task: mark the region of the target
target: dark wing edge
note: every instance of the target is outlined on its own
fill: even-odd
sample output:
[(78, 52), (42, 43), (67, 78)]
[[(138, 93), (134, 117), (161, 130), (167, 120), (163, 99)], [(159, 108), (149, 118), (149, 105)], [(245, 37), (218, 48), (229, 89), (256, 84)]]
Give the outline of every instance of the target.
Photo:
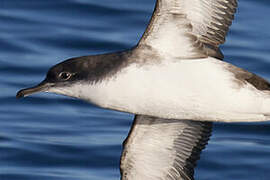
[(156, 179), (173, 180), (194, 180), (194, 170), (197, 161), (200, 157), (200, 154), (207, 144), (212, 132), (212, 122), (203, 122), (187, 120), (181, 120), (163, 119), (140, 115), (136, 115), (132, 126), (128, 136), (124, 142), (120, 165), (121, 176), (121, 180), (134, 180), (143, 179), (152, 180)]

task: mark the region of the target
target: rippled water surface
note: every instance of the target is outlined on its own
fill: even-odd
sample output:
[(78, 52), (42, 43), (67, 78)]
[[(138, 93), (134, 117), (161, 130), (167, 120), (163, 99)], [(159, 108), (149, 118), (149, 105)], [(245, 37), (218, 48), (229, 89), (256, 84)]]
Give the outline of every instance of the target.
[[(112, 180), (120, 177), (118, 168), (122, 142), (127, 135), (133, 116), (128, 114), (105, 110), (98, 108), (81, 101), (61, 96), (46, 94), (40, 94), (20, 100), (14, 99), (17, 90), (37, 83), (43, 79), (49, 67), (65, 59), (70, 57), (116, 51), (132, 47), (137, 43), (145, 28), (153, 10), (155, 0), (19, 0), (0, 0), (0, 128), (0, 180)], [(195, 175), (196, 179), (205, 180), (268, 180), (270, 176), (270, 123), (244, 124), (221, 124), (215, 124), (212, 137), (197, 166)], [(270, 1), (266, 0), (240, 0), (239, 9), (225, 45), (222, 48), (227, 61), (256, 73), (270, 80), (270, 23), (269, 19)]]

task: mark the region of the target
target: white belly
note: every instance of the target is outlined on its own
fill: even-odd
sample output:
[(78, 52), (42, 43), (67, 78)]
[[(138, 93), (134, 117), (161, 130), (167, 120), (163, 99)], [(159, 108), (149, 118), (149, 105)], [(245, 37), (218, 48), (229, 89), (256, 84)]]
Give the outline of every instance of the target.
[(241, 87), (233, 80), (234, 76), (224, 68), (224, 63), (210, 58), (199, 60), (186, 60), (169, 62), (161, 64), (141, 66), (133, 64), (126, 68), (115, 77), (107, 81), (104, 81), (88, 88), (82, 87), (83, 89), (87, 89), (86, 96), (80, 96), (80, 97), (100, 106), (106, 108), (138, 114), (157, 116), (162, 118), (179, 119), (185, 119), (217, 121), (226, 121), (230, 122), (243, 121), (262, 121), (267, 120), (263, 111), (263, 100), (269, 98), (267, 94), (259, 91), (249, 84)]

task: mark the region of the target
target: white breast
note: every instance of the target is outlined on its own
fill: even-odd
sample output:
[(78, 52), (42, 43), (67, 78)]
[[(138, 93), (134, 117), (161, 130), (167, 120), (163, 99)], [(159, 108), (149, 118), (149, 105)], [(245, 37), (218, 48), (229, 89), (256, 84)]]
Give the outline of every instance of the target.
[(225, 69), (225, 63), (211, 58), (207, 59), (191, 60), (185, 60), (165, 61), (165, 63), (146, 65), (142, 66), (133, 64), (125, 68), (114, 77), (110, 79), (94, 85), (86, 84), (78, 84), (77, 87), (73, 87), (73, 93), (77, 91), (76, 97), (89, 101), (99, 106), (106, 108), (138, 114), (157, 116), (163, 118), (202, 120), (221, 121), (261, 121), (266, 120), (262, 112), (262, 100), (266, 95), (256, 90), (255, 88), (248, 84), (240, 88), (234, 80), (234, 75)]

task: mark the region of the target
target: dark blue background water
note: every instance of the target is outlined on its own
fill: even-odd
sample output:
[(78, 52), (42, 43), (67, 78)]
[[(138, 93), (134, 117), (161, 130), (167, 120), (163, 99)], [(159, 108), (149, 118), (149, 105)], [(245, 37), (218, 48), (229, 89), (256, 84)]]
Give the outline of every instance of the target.
[[(135, 45), (143, 33), (154, 7), (154, 0), (29, 0), (0, 0), (0, 145), (0, 180), (104, 180), (119, 179), (119, 172), (118, 167), (122, 141), (126, 136), (132, 121), (133, 115), (100, 109), (78, 100), (50, 94), (40, 94), (20, 100), (15, 99), (16, 90), (38, 83), (43, 79), (48, 68), (53, 65), (69, 57), (108, 52), (126, 49)], [(196, 178), (202, 180), (270, 180), (270, 123), (244, 124), (221, 124), (215, 124), (212, 137), (207, 148), (203, 153), (196, 169)], [(256, 73), (270, 80), (270, 19), (270, 0), (240, 0), (239, 9), (223, 50), (227, 61)]]

